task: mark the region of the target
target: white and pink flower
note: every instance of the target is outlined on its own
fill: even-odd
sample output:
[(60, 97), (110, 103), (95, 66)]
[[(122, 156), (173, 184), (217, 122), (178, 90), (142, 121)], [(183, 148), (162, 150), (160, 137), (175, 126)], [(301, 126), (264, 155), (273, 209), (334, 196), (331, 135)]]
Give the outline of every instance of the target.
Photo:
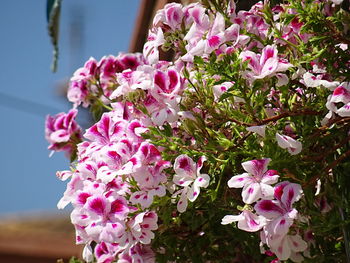
[(186, 155), (180, 155), (175, 159), (174, 168), (175, 174), (173, 178), (173, 182), (177, 185), (183, 188), (176, 192), (174, 196), (180, 194), (180, 199), (177, 205), (177, 210), (181, 213), (187, 210), (187, 199), (193, 202), (196, 200), (200, 193), (200, 187), (205, 188), (209, 185), (210, 179), (209, 175), (205, 174), (201, 174), (200, 171), (206, 158), (204, 156), (200, 157), (196, 164), (191, 158)]
[(279, 147), (280, 147), (283, 149), (287, 149), (290, 154), (292, 155), (296, 155), (300, 153), (302, 149), (302, 143), (296, 140), (289, 136), (285, 135), (281, 135), (278, 133), (276, 133), (276, 139)]
[(271, 159), (267, 158), (266, 159), (254, 160), (249, 161), (242, 163), (243, 168), (247, 173), (240, 174), (232, 177), (228, 182), (228, 186), (231, 188), (243, 188), (242, 193), (243, 202), (247, 204), (251, 204), (262, 198), (269, 199), (273, 197), (273, 188), (271, 184), (277, 183), (279, 176), (276, 170), (268, 170), (267, 167)]
[(45, 136), (47, 140), (50, 144), (48, 149), (54, 151), (65, 151), (70, 156), (72, 153), (76, 144), (80, 142), (82, 138), (81, 131), (80, 127), (75, 120), (78, 112), (76, 109), (72, 109), (67, 113), (60, 113), (54, 116), (47, 116), (45, 124)]

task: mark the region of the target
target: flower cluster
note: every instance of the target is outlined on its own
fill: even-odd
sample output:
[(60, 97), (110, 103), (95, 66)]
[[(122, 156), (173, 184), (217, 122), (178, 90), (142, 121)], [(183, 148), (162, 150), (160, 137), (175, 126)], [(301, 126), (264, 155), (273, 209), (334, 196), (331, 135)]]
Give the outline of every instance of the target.
[[(65, 192), (58, 204), (59, 209), (72, 204), (71, 220), (76, 230), (76, 243), (85, 245), (82, 257), (88, 262), (223, 262), (263, 262), (332, 260), (329, 255), (335, 255), (345, 261), (346, 252), (350, 255), (346, 225), (349, 216), (347, 202), (350, 197), (347, 189), (349, 164), (345, 160), (349, 159), (350, 96), (349, 75), (350, 55), (348, 44), (350, 13), (343, 11), (339, 1), (287, 1), (277, 6), (268, 1), (255, 3), (249, 10), (239, 10), (233, 0), (208, 1), (186, 5), (169, 3), (155, 15), (142, 53), (103, 57), (100, 61), (90, 58), (71, 78), (67, 95), (74, 108), (68, 113), (46, 118), (46, 134), (51, 150), (68, 152), (72, 159), (71, 170), (58, 172), (58, 178), (69, 181)], [(95, 121), (83, 134), (75, 120), (80, 106), (90, 108)], [(162, 61), (161, 51), (173, 53), (172, 61)], [(227, 215), (236, 208), (241, 212), (237, 215)], [(237, 227), (222, 226), (219, 221), (224, 225), (237, 222)], [(243, 188), (240, 194), (233, 188)], [(255, 253), (260, 244), (261, 254)], [(269, 163), (276, 170), (268, 170)]]
[(104, 57), (99, 61), (97, 61), (93, 58), (91, 58), (85, 63), (84, 67), (80, 68), (76, 71), (71, 79), (67, 95), (68, 100), (78, 107), (81, 103), (84, 107), (88, 107), (94, 99), (99, 98), (106, 102), (117, 85), (117, 74), (127, 69), (134, 70), (140, 65), (144, 65), (144, 60), (140, 54), (121, 54), (116, 57), (112, 55)]
[(279, 260), (286, 260), (290, 258), (295, 262), (300, 262), (304, 258), (297, 252), (302, 252), (307, 249), (307, 244), (298, 234), (294, 235), (288, 235), (290, 229), (298, 215), (298, 212), (292, 205), (301, 198), (302, 190), (300, 185), (286, 181), (281, 182), (272, 187), (271, 185), (277, 183), (279, 176), (277, 171), (266, 169), (271, 159), (261, 159), (259, 160), (253, 160), (242, 163), (243, 168), (247, 173), (234, 176), (227, 182), (230, 188), (243, 188), (242, 194), (243, 202), (249, 205), (255, 203), (254, 208), (258, 215), (254, 214), (247, 205), (240, 215), (227, 215), (222, 220), (222, 224), (227, 224), (238, 221), (238, 228), (250, 232), (255, 232), (262, 229), (260, 236), (262, 244), (266, 244)]
[(76, 144), (80, 142), (82, 138), (81, 133), (81, 129), (75, 120), (78, 112), (75, 108), (66, 113), (60, 113), (54, 116), (47, 116), (45, 126), (45, 135), (46, 139), (50, 144), (48, 149), (54, 151), (65, 151), (69, 157), (76, 148)]
[[(65, 179), (71, 178), (63, 197), (58, 204), (58, 208), (63, 208), (70, 202), (74, 207), (70, 218), (76, 229), (77, 235), (76, 239), (78, 244), (86, 244), (86, 260), (92, 258), (89, 254), (91, 242), (101, 244), (95, 248), (95, 255), (99, 262), (104, 262), (105, 257), (113, 258), (117, 256), (121, 258), (126, 257), (141, 257), (134, 251), (139, 251), (140, 246), (149, 244), (154, 235), (152, 231), (157, 229), (157, 213), (148, 209), (156, 196), (165, 196), (166, 175), (162, 171), (171, 164), (163, 159), (155, 146), (143, 140), (140, 135), (147, 130), (136, 118), (132, 120), (127, 118), (131, 114), (120, 102), (113, 106), (118, 110), (104, 113), (99, 121), (87, 130), (84, 136), (87, 140), (78, 145), (78, 157), (76, 168), (72, 171), (59, 172), (59, 177)], [(106, 247), (101, 251), (101, 246)]]

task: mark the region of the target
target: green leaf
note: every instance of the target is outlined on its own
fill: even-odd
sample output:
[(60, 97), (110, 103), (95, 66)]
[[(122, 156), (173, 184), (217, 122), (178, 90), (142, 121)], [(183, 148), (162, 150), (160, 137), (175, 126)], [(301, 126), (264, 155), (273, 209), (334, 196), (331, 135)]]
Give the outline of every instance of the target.
[(54, 49), (53, 52), (53, 59), (51, 67), (52, 72), (56, 72), (57, 68), (58, 55), (59, 53), (58, 49), (59, 27), (60, 12), (62, 0), (47, 0), (47, 12), (48, 28), (48, 32)]
[(84, 262), (74, 257), (72, 257), (69, 262), (70, 263), (82, 263)]

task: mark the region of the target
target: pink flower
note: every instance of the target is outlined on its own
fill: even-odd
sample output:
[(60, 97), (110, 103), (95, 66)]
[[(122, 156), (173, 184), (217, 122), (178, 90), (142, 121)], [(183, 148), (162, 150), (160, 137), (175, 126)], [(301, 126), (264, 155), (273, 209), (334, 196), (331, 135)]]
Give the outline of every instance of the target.
[(183, 11), (183, 7), (181, 4), (175, 3), (170, 3), (165, 5), (163, 9), (157, 11), (157, 12), (153, 20), (153, 26), (159, 26), (160, 23), (165, 23), (163, 24), (167, 25), (174, 31), (181, 28), (182, 18), (183, 20), (184, 15)]
[(242, 163), (244, 170), (249, 172), (238, 175), (232, 177), (228, 182), (228, 186), (231, 188), (243, 188), (242, 193), (242, 197), (245, 204), (251, 204), (261, 198), (269, 199), (273, 197), (273, 187), (270, 185), (276, 183), (279, 177), (276, 170), (267, 170), (268, 163), (272, 160), (266, 157), (266, 159), (254, 160), (249, 161)]
[(269, 45), (264, 47), (261, 55), (255, 53), (251, 51), (244, 51), (240, 54), (240, 58), (244, 61), (248, 61), (248, 67), (251, 71), (246, 73), (247, 77), (253, 79), (253, 80), (266, 78), (265, 77), (274, 75), (278, 72), (283, 72), (293, 65), (278, 57), (278, 51), (275, 45)]
[(293, 183), (286, 181), (276, 185), (274, 189), (274, 196), (277, 200), (262, 200), (258, 201), (254, 207), (258, 214), (265, 217), (267, 221), (266, 225), (264, 226), (264, 230), (268, 239), (271, 238), (281, 237), (287, 234), (289, 230), (289, 228), (292, 224), (298, 213), (297, 210), (292, 207), (293, 204), (301, 198), (302, 192), (301, 185)]
[(151, 231), (157, 230), (158, 228), (157, 222), (158, 218), (157, 214), (153, 211), (148, 211), (150, 212), (144, 212), (140, 213), (133, 218), (128, 224), (131, 230), (132, 236), (139, 242), (143, 244), (150, 244), (152, 239), (154, 238), (154, 233)]
[(196, 164), (191, 158), (186, 155), (180, 155), (175, 159), (174, 168), (175, 174), (173, 178), (173, 182), (177, 185), (184, 188), (178, 191), (174, 195), (181, 194), (180, 199), (177, 206), (178, 211), (182, 213), (186, 210), (187, 206), (187, 199), (194, 202), (199, 195), (201, 186), (205, 188), (209, 185), (210, 177), (206, 174), (201, 174), (200, 171), (206, 158), (204, 156), (200, 157)]
[(329, 97), (326, 105), (330, 112), (333, 112), (337, 114), (342, 117), (349, 117), (350, 115), (350, 84), (344, 82), (334, 90), (332, 95), (330, 96)]
[(244, 210), (241, 214), (237, 215), (226, 215), (222, 220), (221, 224), (225, 225), (234, 222), (238, 221), (238, 225), (237, 225), (239, 229), (249, 232), (255, 232), (259, 230), (264, 226), (265, 222), (265, 221), (264, 217), (255, 215), (251, 211), (247, 210)]
[(324, 87), (329, 89), (332, 90), (339, 85), (339, 82), (337, 81), (331, 81), (324, 79), (324, 74), (319, 74), (315, 76), (315, 75), (309, 72), (307, 72), (303, 74), (303, 80), (304, 84), (308, 87), (313, 87), (324, 86)]
[(94, 250), (94, 254), (97, 260), (97, 263), (111, 263), (116, 260), (115, 259), (116, 254), (120, 251), (119, 245), (103, 242), (97, 244)]
[(278, 145), (279, 146), (283, 149), (287, 149), (288, 151), (291, 155), (295, 155), (300, 153), (302, 149), (302, 143), (290, 137), (285, 135), (281, 135), (278, 133), (276, 133), (276, 138)]
[(300, 235), (286, 235), (281, 238), (271, 239), (267, 241), (263, 239), (263, 244), (266, 241), (272, 252), (276, 255), (279, 260), (288, 260), (289, 258), (294, 262), (302, 262), (304, 258), (300, 254), (300, 252), (306, 251), (307, 247), (307, 243), (302, 239)]
[(143, 263), (155, 263), (155, 253), (154, 253), (149, 245), (143, 245), (139, 243), (135, 245), (124, 251), (118, 255), (119, 260), (116, 262), (121, 263), (134, 263), (138, 262)]
[(159, 46), (163, 45), (165, 43), (164, 36), (163, 32), (161, 28), (157, 27), (150, 30), (148, 36), (147, 41), (144, 45), (143, 50), (143, 55), (147, 62), (152, 65), (152, 64), (156, 64), (159, 60)]
[(222, 94), (226, 93), (230, 87), (231, 88), (234, 84), (234, 82), (223, 82), (223, 83), (216, 85), (213, 86), (213, 93), (216, 100), (219, 100)]
[(266, 125), (263, 125), (259, 126), (251, 126), (246, 128), (246, 130), (250, 131), (251, 132), (257, 133), (259, 135), (263, 137), (265, 137), (265, 135)]
[(72, 109), (67, 113), (60, 113), (54, 116), (47, 116), (45, 126), (45, 136), (47, 140), (50, 144), (48, 149), (55, 151), (66, 151), (68, 155), (71, 155), (74, 149), (76, 144), (80, 142), (82, 138), (81, 133), (81, 129), (75, 120), (78, 112), (76, 109)]

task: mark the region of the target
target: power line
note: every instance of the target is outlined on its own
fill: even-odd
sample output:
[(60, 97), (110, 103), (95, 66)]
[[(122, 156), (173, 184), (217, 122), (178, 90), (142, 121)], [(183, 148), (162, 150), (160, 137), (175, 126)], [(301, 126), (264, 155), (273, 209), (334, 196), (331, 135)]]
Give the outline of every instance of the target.
[(50, 106), (31, 101), (21, 98), (0, 92), (0, 105), (8, 108), (17, 110), (34, 115), (38, 116), (43, 117), (50, 113), (51, 112), (55, 112), (57, 113), (61, 111), (51, 106)]

